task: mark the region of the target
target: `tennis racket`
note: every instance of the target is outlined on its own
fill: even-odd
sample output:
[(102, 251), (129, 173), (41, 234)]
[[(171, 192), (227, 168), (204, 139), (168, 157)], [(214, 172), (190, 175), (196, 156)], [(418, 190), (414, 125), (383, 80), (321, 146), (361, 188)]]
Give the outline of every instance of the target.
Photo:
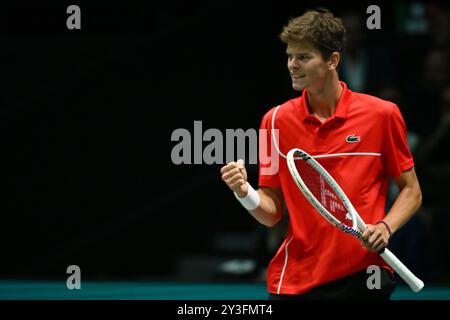
[[(319, 213), (330, 223), (344, 232), (359, 238), (366, 229), (366, 225), (357, 212), (344, 192), (328, 172), (311, 156), (299, 149), (295, 148), (288, 152), (287, 157), (287, 165), (293, 179), (306, 198)], [(379, 254), (410, 287), (414, 292), (418, 292), (424, 287), (424, 283), (411, 272), (392, 252), (385, 248)]]

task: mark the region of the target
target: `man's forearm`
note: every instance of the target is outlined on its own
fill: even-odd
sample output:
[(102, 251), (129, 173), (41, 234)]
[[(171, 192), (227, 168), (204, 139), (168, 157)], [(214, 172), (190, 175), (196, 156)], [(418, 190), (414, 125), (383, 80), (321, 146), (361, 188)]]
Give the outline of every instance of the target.
[(387, 215), (384, 220), (389, 226), (391, 230), (393, 234), (410, 219), (414, 214), (420, 206), (422, 201), (422, 195), (419, 187), (411, 186), (405, 186), (400, 192), (388, 214)]
[(283, 214), (283, 207), (281, 201), (277, 200), (270, 196), (263, 190), (259, 189), (257, 191), (260, 196), (260, 203), (258, 207), (254, 210), (249, 210), (250, 213), (257, 221), (266, 226), (271, 227), (278, 223), (281, 219)]

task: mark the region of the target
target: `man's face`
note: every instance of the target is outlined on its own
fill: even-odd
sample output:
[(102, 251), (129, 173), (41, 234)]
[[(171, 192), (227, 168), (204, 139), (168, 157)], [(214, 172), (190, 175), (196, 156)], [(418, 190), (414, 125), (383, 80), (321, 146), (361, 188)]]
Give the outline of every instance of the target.
[(299, 91), (304, 89), (319, 88), (322, 86), (329, 71), (329, 65), (323, 58), (320, 52), (308, 42), (300, 42), (302, 43), (288, 44), (286, 52), (288, 59), (287, 66), (291, 76), (293, 89)]

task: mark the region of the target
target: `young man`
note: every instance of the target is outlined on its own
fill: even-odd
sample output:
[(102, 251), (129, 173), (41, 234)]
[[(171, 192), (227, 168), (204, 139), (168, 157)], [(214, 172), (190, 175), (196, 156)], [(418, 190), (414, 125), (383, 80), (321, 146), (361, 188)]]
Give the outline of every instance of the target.
[[(262, 175), (260, 166), (259, 188), (256, 192), (247, 181), (247, 174), (242, 160), (229, 163), (221, 169), (222, 179), (234, 193), (236, 197), (257, 221), (270, 227), (282, 219), (283, 208), (286, 204), (290, 217), (289, 228), (286, 239), (270, 263), (267, 274), (267, 287), (271, 298), (320, 299), (372, 298), (389, 299), (395, 285), (390, 268), (376, 252), (388, 245), (390, 236), (410, 219), (421, 203), (421, 191), (414, 169), (414, 163), (406, 141), (406, 128), (399, 110), (395, 104), (368, 95), (352, 92), (344, 83), (339, 81), (337, 69), (344, 48), (345, 30), (341, 20), (328, 11), (322, 10), (310, 11), (290, 21), (281, 34), (281, 39), (287, 46), (287, 64), (294, 90), (302, 91), (302, 95), (270, 110), (263, 118), (261, 128), (270, 131), (269, 140), (277, 128), (279, 150), (270, 150), (277, 153), (279, 164), (279, 171), (272, 175)], [(341, 186), (368, 226), (360, 241), (334, 228), (317, 213), (313, 207), (298, 200), (302, 195), (289, 174), (285, 158), (288, 151), (296, 147), (300, 148), (312, 155), (328, 155), (318, 160)], [(389, 177), (393, 177), (399, 189), (398, 197), (387, 215), (384, 210)], [(370, 290), (367, 285), (368, 277), (367, 268), (373, 264), (381, 267), (381, 288)]]

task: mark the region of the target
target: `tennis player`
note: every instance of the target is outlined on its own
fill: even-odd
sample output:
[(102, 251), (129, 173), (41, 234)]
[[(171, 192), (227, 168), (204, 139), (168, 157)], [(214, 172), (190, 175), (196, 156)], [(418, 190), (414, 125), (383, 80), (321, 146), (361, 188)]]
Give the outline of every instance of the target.
[[(325, 9), (309, 10), (301, 16), (290, 20), (280, 35), (282, 42), (286, 44), (287, 64), (294, 90), (302, 92), (300, 96), (271, 109), (263, 116), (261, 128), (270, 131), (269, 140), (278, 128), (278, 148), (269, 152), (276, 152), (279, 162), (279, 170), (274, 174), (261, 174), (261, 169), (272, 164), (260, 164), (259, 189), (255, 190), (247, 181), (247, 174), (243, 161), (231, 162), (221, 168), (222, 179), (234, 193), (236, 197), (257, 221), (269, 227), (278, 223), (283, 215), (285, 204), (290, 216), (287, 236), (269, 265), (267, 273), (267, 287), (270, 299), (389, 299), (395, 287), (393, 272), (376, 252), (388, 245), (390, 237), (411, 218), (421, 204), (421, 190), (414, 168), (414, 162), (406, 141), (406, 127), (398, 107), (393, 103), (365, 94), (353, 92), (345, 83), (339, 80), (338, 69), (344, 49), (345, 29), (341, 20)], [(317, 159), (335, 179), (347, 195), (368, 226), (360, 240), (339, 231), (322, 218), (307, 201), (298, 201), (303, 196), (288, 172), (285, 156), (293, 148), (301, 148), (313, 156), (322, 155)], [(388, 183), (391, 176), (400, 190), (398, 196), (387, 214), (385, 208)], [(369, 266), (379, 266), (379, 280), (375, 280), (368, 271)]]

